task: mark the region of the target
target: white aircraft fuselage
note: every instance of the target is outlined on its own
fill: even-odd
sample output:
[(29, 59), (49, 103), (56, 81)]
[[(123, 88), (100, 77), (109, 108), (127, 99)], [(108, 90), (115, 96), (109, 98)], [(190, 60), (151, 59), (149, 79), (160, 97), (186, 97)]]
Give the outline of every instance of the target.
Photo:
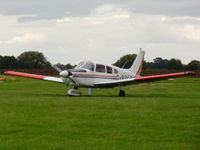
[[(82, 64), (83, 65), (78, 65), (75, 69), (71, 69), (67, 71), (64, 71), (60, 73), (61, 78), (64, 80), (67, 85), (70, 85), (80, 87), (99, 87), (94, 85), (96, 84), (94, 83), (104, 82), (115, 81), (121, 79), (125, 79), (134, 78), (135, 76), (135, 74), (127, 69), (118, 68), (118, 67), (111, 65), (106, 65), (98, 63), (94, 63), (90, 61), (85, 61), (78, 64)], [(66, 77), (66, 76), (68, 73), (69, 72), (73, 74), (67, 78)], [(87, 67), (89, 66), (94, 66), (92, 67)]]

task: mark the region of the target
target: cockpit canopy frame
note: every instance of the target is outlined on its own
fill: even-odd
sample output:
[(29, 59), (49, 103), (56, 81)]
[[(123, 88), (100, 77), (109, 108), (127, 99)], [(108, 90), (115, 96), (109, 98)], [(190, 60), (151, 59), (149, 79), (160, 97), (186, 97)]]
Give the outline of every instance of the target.
[(86, 69), (90, 71), (102, 73), (114, 74), (118, 74), (118, 70), (110, 66), (105, 65), (91, 62), (92, 61), (81, 61), (76, 67), (76, 69)]

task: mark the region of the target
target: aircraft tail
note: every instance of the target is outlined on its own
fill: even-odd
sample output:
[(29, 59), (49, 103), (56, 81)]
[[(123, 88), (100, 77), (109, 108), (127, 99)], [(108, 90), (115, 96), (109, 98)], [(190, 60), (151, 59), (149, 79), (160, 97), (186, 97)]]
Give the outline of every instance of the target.
[(136, 76), (140, 76), (141, 71), (142, 69), (143, 63), (145, 52), (146, 51), (141, 50), (140, 51), (135, 60), (131, 67), (130, 66), (129, 71), (134, 72), (132, 73)]

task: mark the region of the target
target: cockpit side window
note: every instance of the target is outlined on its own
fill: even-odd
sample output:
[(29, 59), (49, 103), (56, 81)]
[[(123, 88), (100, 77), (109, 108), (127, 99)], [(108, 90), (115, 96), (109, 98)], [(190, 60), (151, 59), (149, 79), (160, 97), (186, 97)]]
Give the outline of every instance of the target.
[(94, 64), (91, 62), (87, 62), (80, 68), (84, 68), (87, 69), (91, 71), (94, 71)]
[(114, 74), (118, 74), (118, 73), (117, 69), (114, 69)]
[(112, 74), (112, 68), (108, 66), (106, 66), (107, 73)]
[(106, 73), (105, 72), (105, 66), (100, 64), (96, 64), (96, 72)]

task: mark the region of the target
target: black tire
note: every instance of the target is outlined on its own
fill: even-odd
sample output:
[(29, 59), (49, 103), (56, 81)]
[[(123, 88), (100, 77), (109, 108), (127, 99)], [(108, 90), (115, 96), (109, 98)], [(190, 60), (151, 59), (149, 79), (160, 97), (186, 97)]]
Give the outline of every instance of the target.
[(120, 97), (124, 97), (126, 95), (125, 92), (126, 91), (120, 90), (119, 95)]

